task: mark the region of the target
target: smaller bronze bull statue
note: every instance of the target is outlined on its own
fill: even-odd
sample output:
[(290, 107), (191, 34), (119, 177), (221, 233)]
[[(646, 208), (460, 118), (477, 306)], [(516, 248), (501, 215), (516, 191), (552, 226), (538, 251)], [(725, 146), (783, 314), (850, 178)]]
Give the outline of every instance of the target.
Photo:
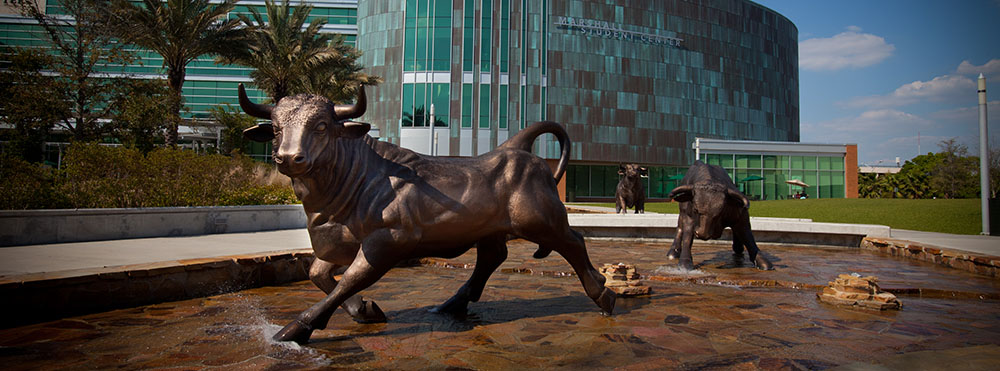
[[(478, 255), (472, 276), (452, 297), (434, 311), (461, 316), (466, 314), (468, 303), (478, 301), (491, 274), (507, 258), (507, 236), (516, 236), (539, 244), (535, 257), (542, 258), (555, 250), (572, 265), (588, 296), (608, 315), (613, 311), (616, 294), (604, 287), (605, 278), (591, 265), (582, 235), (570, 229), (566, 210), (559, 198), (556, 184), (567, 168), (571, 144), (565, 129), (555, 122), (540, 122), (525, 128), (494, 150), (474, 158), (446, 158), (427, 156), (367, 136), (371, 125), (350, 121), (364, 114), (367, 101), (362, 87), (355, 105), (336, 105), (323, 97), (305, 94), (282, 98), (275, 107), (250, 102), (240, 84), (238, 100), (246, 113), (273, 121), (244, 131), (249, 140), (273, 141), (273, 156), (280, 172), (291, 178), (295, 194), (302, 202), (308, 221), (307, 228), (316, 259), (309, 271), (310, 279), (328, 295), (274, 335), (275, 340), (306, 343), (315, 329), (324, 329), (338, 305), (359, 322), (385, 322), (386, 316), (374, 302), (362, 300), (358, 293), (373, 284), (400, 261), (424, 257), (454, 258), (475, 247)], [(538, 136), (548, 133), (555, 136), (563, 151), (554, 174), (545, 161), (531, 153), (532, 144)], [(333, 278), (336, 266), (348, 266), (339, 283)]]
[(642, 179), (648, 177), (648, 168), (635, 164), (621, 164), (617, 173), (622, 176), (616, 188), (616, 213), (627, 213), (627, 209), (634, 207), (636, 214), (640, 213), (644, 213), (644, 205), (646, 198), (645, 188)]
[(739, 191), (725, 170), (721, 167), (696, 161), (689, 169), (678, 187), (672, 190), (668, 196), (679, 203), (680, 212), (677, 231), (668, 255), (669, 259), (679, 259), (678, 266), (689, 271), (694, 268), (691, 250), (694, 236), (702, 240), (717, 239), (722, 235), (724, 228), (731, 227), (732, 234), (734, 258), (741, 260), (745, 245), (750, 259), (760, 270), (771, 270), (773, 265), (760, 253), (752, 234), (748, 209), (750, 204), (749, 199)]

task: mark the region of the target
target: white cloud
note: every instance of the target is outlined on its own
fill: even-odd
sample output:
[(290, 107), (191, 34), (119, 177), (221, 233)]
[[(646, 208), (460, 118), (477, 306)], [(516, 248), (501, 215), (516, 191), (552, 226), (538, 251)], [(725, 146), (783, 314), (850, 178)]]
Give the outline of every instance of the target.
[(799, 43), (799, 64), (802, 69), (822, 71), (830, 71), (848, 68), (861, 68), (876, 64), (890, 57), (895, 49), (894, 45), (886, 43), (884, 38), (873, 34), (863, 33), (861, 28), (856, 26), (849, 26), (846, 31), (829, 38), (810, 38)]
[(897, 132), (902, 128), (921, 128), (931, 126), (931, 121), (916, 115), (892, 109), (879, 109), (864, 112), (854, 117), (839, 118), (819, 123), (802, 123), (802, 130), (803, 142), (814, 142), (806, 138), (815, 134), (815, 138), (824, 141), (835, 139), (842, 142), (854, 142), (868, 135)]
[(927, 102), (942, 102), (949, 101), (958, 102), (965, 98), (974, 101), (976, 92), (976, 82), (966, 76), (956, 75), (937, 76), (929, 81), (915, 81), (901, 86), (888, 95), (861, 97), (852, 99), (841, 104), (850, 107), (864, 107), (875, 108), (896, 107)]
[(968, 61), (964, 61), (957, 67), (956, 72), (960, 74), (977, 76), (981, 73), (989, 79), (1000, 78), (1000, 59), (992, 59), (983, 65), (979, 66), (974, 65)]
[[(855, 116), (846, 117), (820, 122), (803, 122), (801, 126), (801, 141), (809, 143), (854, 143), (858, 145), (859, 163), (874, 164), (883, 160), (883, 165), (894, 163), (896, 157), (900, 157), (903, 162), (919, 154), (939, 151), (938, 143), (943, 140), (957, 137), (959, 142), (968, 146), (970, 153), (978, 154), (978, 106), (967, 106), (918, 115), (894, 109), (877, 109), (866, 111)], [(989, 131), (992, 143), (1000, 139), (1000, 120), (993, 120)], [(994, 114), (1000, 111), (1000, 99), (988, 102), (989, 117), (998, 117)]]

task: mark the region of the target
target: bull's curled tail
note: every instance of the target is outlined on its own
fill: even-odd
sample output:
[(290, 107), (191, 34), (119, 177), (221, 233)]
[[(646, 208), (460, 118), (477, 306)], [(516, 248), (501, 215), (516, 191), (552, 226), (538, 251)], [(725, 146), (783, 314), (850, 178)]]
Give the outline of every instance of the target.
[(554, 178), (557, 184), (565, 172), (568, 165), (572, 141), (571, 143), (568, 134), (565, 129), (561, 124), (550, 121), (541, 121), (533, 124), (523, 129), (499, 146), (498, 148), (513, 148), (531, 152), (533, 144), (538, 137), (546, 133), (553, 134), (560, 144), (561, 150), (560, 158), (554, 174)]

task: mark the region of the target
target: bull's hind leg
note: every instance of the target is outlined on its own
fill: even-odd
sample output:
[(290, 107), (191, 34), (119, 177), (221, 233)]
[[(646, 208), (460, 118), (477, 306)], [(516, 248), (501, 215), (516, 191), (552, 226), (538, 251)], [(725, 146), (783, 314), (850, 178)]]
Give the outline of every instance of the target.
[(447, 314), (458, 317), (466, 316), (469, 302), (478, 302), (490, 275), (507, 259), (506, 233), (495, 236), (490, 236), (479, 241), (477, 245), (477, 261), (473, 272), (469, 280), (460, 288), (456, 294), (441, 305), (431, 310), (433, 312)]
[(547, 232), (542, 236), (528, 239), (539, 244), (545, 248), (556, 251), (565, 258), (573, 268), (582, 283), (586, 293), (602, 310), (602, 314), (611, 315), (615, 305), (617, 294), (604, 286), (606, 278), (594, 268), (589, 258), (582, 235), (566, 227), (562, 236), (554, 237), (555, 233)]
[[(341, 306), (357, 323), (373, 323), (386, 322), (386, 317), (384, 313), (374, 301), (364, 301), (360, 295), (355, 295), (345, 300)], [(311, 281), (318, 287), (327, 294), (331, 293), (337, 285), (333, 275), (337, 265), (316, 258), (310, 268), (309, 275)]]

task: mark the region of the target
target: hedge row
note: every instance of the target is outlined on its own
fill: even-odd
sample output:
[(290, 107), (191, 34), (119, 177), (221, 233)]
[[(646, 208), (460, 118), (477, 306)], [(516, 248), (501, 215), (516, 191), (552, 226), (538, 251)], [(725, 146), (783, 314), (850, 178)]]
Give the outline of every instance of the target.
[(73, 144), (66, 152), (62, 169), (53, 169), (10, 157), (0, 158), (0, 205), (1, 209), (92, 208), (125, 208), (191, 206), (223, 206), (297, 203), (290, 185), (286, 182), (270, 181), (273, 168), (241, 156), (204, 155), (189, 151), (173, 149), (156, 149), (145, 155), (134, 149), (86, 144)]

